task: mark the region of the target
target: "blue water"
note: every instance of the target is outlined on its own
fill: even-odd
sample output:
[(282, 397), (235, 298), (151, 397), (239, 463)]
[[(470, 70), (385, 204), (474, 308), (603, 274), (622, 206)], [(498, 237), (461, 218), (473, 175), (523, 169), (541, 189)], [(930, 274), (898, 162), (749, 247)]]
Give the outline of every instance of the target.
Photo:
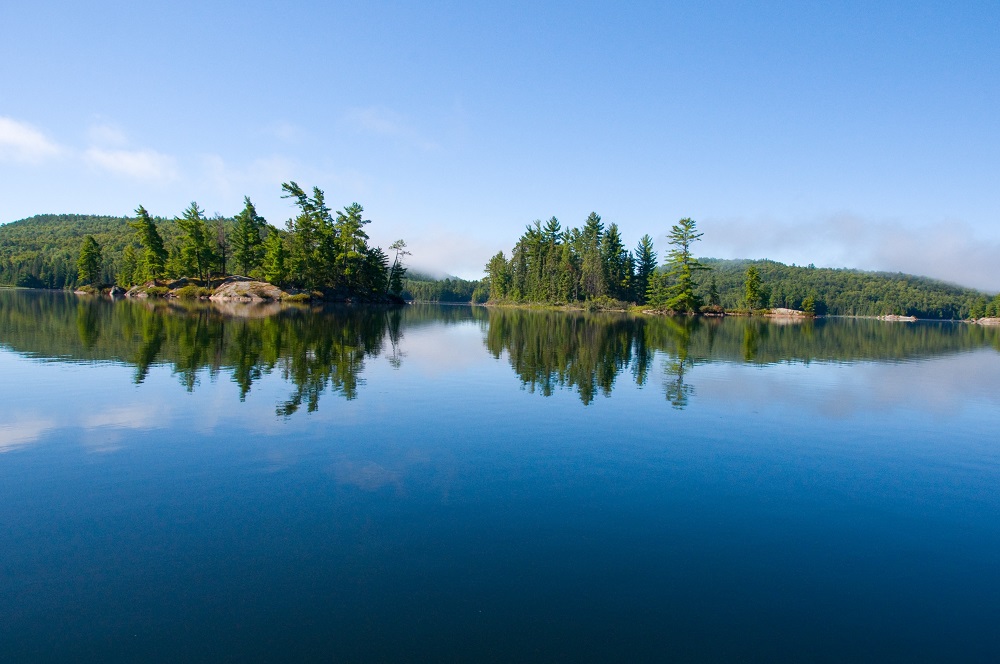
[[(960, 324), (917, 325), (838, 321), (780, 328), (737, 321), (682, 330), (622, 318), (426, 307), (373, 314), (360, 341), (343, 332), (344, 310), (295, 312), (286, 326), (215, 313), (154, 311), (128, 303), (88, 303), (56, 296), (6, 292), (0, 298), (0, 659), (7, 661), (139, 661), (306, 659), (351, 661), (995, 661), (1000, 648), (1000, 357), (993, 336)], [(288, 350), (252, 364), (249, 391), (235, 378), (233, 340), (252, 332)], [(285, 408), (303, 375), (349, 357), (351, 371), (329, 378), (293, 411)], [(167, 329), (144, 376), (135, 363), (154, 329)], [(551, 332), (567, 322), (589, 342), (562, 347)], [(648, 374), (637, 381), (638, 346), (647, 345)], [(533, 349), (552, 349), (552, 363), (524, 360)], [(872, 342), (845, 350), (861, 334)]]

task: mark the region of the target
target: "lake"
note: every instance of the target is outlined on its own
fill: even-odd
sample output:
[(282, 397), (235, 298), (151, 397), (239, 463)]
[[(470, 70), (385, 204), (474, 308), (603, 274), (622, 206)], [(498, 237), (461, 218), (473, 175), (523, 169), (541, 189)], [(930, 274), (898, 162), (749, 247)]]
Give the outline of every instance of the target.
[(902, 323), (841, 319), (789, 324), (745, 319), (636, 319), (618, 315), (415, 305), (401, 309), (185, 304), (177, 301), (115, 302), (42, 292), (0, 290), (0, 659), (4, 661), (272, 660), (385, 661), (997, 661), (1000, 634), (1000, 331), (959, 323)]

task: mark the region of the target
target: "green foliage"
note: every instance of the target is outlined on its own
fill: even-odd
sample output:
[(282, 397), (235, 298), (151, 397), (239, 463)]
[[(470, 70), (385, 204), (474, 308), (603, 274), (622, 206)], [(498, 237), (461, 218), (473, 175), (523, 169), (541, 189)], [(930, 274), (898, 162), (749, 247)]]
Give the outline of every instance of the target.
[[(325, 193), (315, 186), (310, 197), (295, 181), (282, 183), (283, 197), (293, 199), (299, 210), (298, 215), (288, 221), (287, 280), (294, 285), (311, 290), (332, 290), (352, 295), (382, 296), (390, 286), (388, 258), (380, 248), (367, 246), (368, 236), (362, 228), (371, 222), (363, 218), (363, 207), (357, 203), (347, 206), (334, 217), (325, 200)], [(265, 262), (265, 273), (278, 274), (278, 248), (271, 244)], [(396, 269), (402, 269), (397, 254)]]
[(640, 240), (635, 250), (635, 272), (633, 292), (636, 302), (640, 304), (646, 304), (646, 296), (650, 283), (650, 279), (655, 272), (657, 255), (653, 248), (652, 238), (646, 233)]
[(411, 253), (406, 250), (406, 243), (402, 238), (393, 242), (390, 246), (390, 250), (394, 252), (394, 257), (392, 265), (390, 269), (388, 284), (388, 292), (398, 296), (401, 295), (404, 288), (403, 279), (407, 269), (403, 264), (403, 259)]
[[(582, 228), (562, 229), (559, 220), (553, 217), (543, 225), (539, 219), (532, 223), (514, 246), (508, 261), (502, 251), (493, 256), (485, 267), (486, 275), (481, 296), (487, 294), (490, 301), (564, 303), (573, 303), (607, 297), (616, 300), (633, 300), (636, 286), (636, 259), (624, 248), (618, 226), (612, 223), (606, 229), (599, 215), (591, 212)], [(650, 239), (648, 259), (656, 262)]]
[[(406, 279), (400, 294), (404, 299), (420, 302), (468, 303), (476, 300), (477, 289), (483, 293), (483, 283), (479, 281), (472, 281), (449, 277), (438, 280), (420, 276)], [(479, 301), (483, 301), (482, 294)]]
[(336, 257), (334, 222), (330, 210), (326, 205), (324, 192), (317, 187), (313, 187), (313, 195), (309, 196), (295, 181), (282, 184), (282, 188), (286, 193), (281, 197), (293, 199), (299, 208), (299, 214), (288, 221), (290, 244), (288, 259), (290, 264), (289, 279), (297, 285), (312, 290), (333, 284), (328, 283), (332, 275)]
[(168, 255), (162, 237), (158, 231), (156, 224), (141, 204), (136, 210), (137, 219), (129, 224), (137, 231), (137, 240), (142, 248), (136, 274), (138, 281), (142, 282), (158, 279), (165, 275), (165, 266)]
[(103, 261), (102, 258), (102, 250), (100, 246), (92, 235), (87, 235), (82, 244), (77, 264), (79, 281), (85, 284), (95, 285), (99, 285)]
[(269, 282), (278, 285), (284, 285), (288, 279), (287, 252), (285, 238), (277, 229), (272, 228), (264, 244), (264, 257), (262, 267), (264, 279)]
[(696, 285), (694, 276), (696, 271), (708, 269), (693, 256), (691, 245), (702, 237), (703, 233), (696, 233), (696, 221), (685, 217), (672, 227), (668, 235), (669, 243), (674, 248), (669, 251), (665, 265), (665, 279), (658, 284), (650, 304), (662, 310), (685, 313), (699, 312), (701, 305), (701, 298), (695, 292)]
[(184, 235), (179, 254), (180, 260), (179, 264), (180, 272), (179, 276), (196, 276), (204, 282), (210, 278), (212, 266), (217, 261), (217, 255), (212, 246), (203, 210), (200, 209), (196, 202), (192, 202), (188, 208), (184, 210), (182, 217), (176, 219), (177, 223)]
[(486, 275), (486, 280), (489, 292), (489, 300), (494, 301), (503, 301), (507, 299), (511, 291), (511, 278), (509, 272), (509, 267), (502, 250), (492, 257), (485, 267)]
[(183, 299), (189, 299), (206, 298), (212, 295), (214, 291), (212, 288), (203, 287), (195, 284), (189, 284), (174, 291), (174, 295), (178, 298)]
[[(712, 269), (712, 275), (716, 280), (722, 306), (729, 311), (745, 307), (745, 281), (747, 269), (752, 265), (759, 273), (762, 293), (767, 292), (769, 306), (804, 310), (804, 302), (811, 296), (816, 315), (863, 316), (877, 316), (895, 313), (929, 319), (967, 319), (976, 302), (984, 299), (984, 293), (928, 278), (899, 273), (869, 272), (854, 270), (791, 266), (768, 260), (753, 261), (739, 260), (699, 259)], [(706, 296), (710, 287), (710, 279), (701, 279), (697, 292)]]
[(744, 298), (743, 296), (744, 307), (749, 311), (753, 311), (762, 307), (762, 295), (760, 274), (756, 266), (750, 265), (747, 269), (744, 282)]
[(244, 276), (250, 276), (260, 268), (264, 257), (264, 241), (268, 234), (268, 226), (265, 219), (257, 214), (256, 210), (249, 197), (244, 197), (244, 209), (235, 218), (235, 228), (232, 236), (233, 258), (237, 268)]

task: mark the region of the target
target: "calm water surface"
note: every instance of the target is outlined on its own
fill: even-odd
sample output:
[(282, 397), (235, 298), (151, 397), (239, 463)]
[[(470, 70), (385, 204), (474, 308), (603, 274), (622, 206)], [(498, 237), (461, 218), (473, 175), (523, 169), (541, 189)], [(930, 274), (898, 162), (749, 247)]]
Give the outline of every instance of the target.
[(78, 661), (319, 659), (331, 661), (998, 661), (1000, 639), (1000, 332), (968, 325), (835, 320), (785, 326), (748, 320), (688, 321), (415, 305), (402, 310), (217, 307), (84, 300), (44, 293), (0, 291), (0, 661)]

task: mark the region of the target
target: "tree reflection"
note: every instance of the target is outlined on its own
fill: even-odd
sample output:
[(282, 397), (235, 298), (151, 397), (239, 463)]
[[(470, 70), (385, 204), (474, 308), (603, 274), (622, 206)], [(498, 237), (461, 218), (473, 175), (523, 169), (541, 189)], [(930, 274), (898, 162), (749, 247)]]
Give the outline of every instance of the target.
[(369, 307), (326, 307), (192, 303), (173, 300), (119, 301), (40, 292), (0, 290), (0, 344), (14, 351), (40, 357), (74, 361), (111, 361), (135, 367), (134, 383), (143, 384), (154, 365), (168, 366), (185, 390), (194, 391), (204, 376), (228, 375), (236, 385), (242, 402), (264, 376), (279, 376), (291, 386), (288, 397), (275, 404), (275, 412), (284, 418), (301, 410), (316, 411), (324, 393), (351, 401), (360, 395), (366, 361), (384, 353), (391, 367), (400, 368), (405, 360), (403, 331), (429, 325), (479, 323), (490, 355), (505, 358), (524, 388), (547, 397), (562, 389), (574, 390), (583, 404), (591, 404), (599, 394), (609, 397), (623, 375), (641, 388), (650, 384), (650, 375), (662, 370), (662, 389), (667, 402), (679, 410), (688, 406), (696, 393), (690, 377), (706, 362), (749, 363), (878, 360), (898, 361), (993, 347), (1000, 351), (1000, 329), (960, 323), (890, 323), (860, 319), (818, 320), (783, 324), (761, 319), (636, 318), (625, 315), (472, 307), (411, 306), (404, 310)]
[(317, 410), (320, 396), (328, 391), (347, 399), (356, 399), (366, 358), (379, 356), (388, 337), (393, 367), (402, 363), (400, 311), (373, 307), (238, 306), (158, 300), (114, 302), (98, 298), (75, 299), (45, 294), (0, 292), (0, 336), (17, 351), (41, 347), (40, 354), (56, 358), (113, 360), (135, 366), (134, 383), (144, 383), (153, 365), (168, 365), (186, 391), (194, 391), (205, 374), (213, 378), (227, 372), (238, 387), (241, 402), (262, 377), (275, 372), (292, 385), (291, 395), (276, 406), (277, 415), (290, 416), (304, 405), (309, 412)]

